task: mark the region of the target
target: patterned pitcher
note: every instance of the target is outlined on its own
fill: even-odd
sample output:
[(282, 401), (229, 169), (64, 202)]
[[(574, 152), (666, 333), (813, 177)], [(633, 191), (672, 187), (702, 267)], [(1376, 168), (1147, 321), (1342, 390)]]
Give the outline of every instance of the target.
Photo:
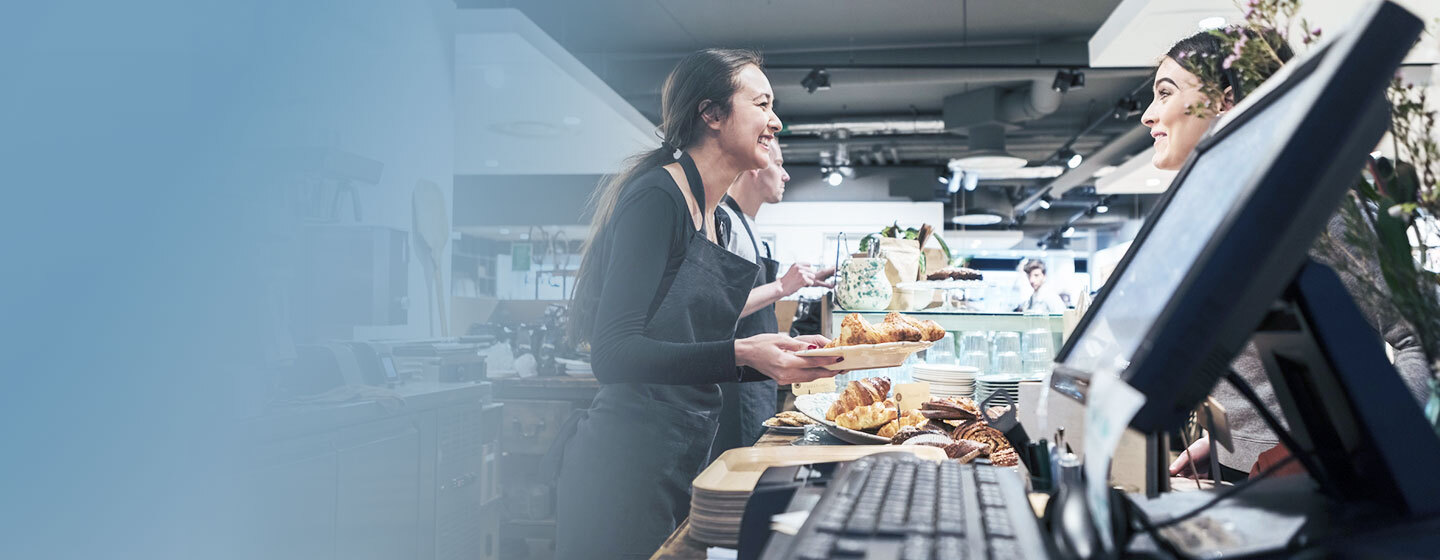
[(840, 270), (836, 288), (836, 298), (841, 307), (848, 310), (883, 310), (887, 308), (893, 293), (893, 289), (885, 274), (885, 258), (853, 258), (844, 262)]

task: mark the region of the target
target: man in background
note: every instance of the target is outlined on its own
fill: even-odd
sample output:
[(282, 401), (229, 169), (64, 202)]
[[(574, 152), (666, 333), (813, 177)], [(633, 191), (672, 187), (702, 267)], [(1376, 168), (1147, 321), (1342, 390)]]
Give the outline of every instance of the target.
[[(777, 278), (778, 264), (772, 257), (769, 246), (761, 242), (754, 228), (754, 219), (763, 205), (782, 201), (786, 183), (791, 179), (783, 167), (783, 156), (778, 142), (772, 142), (771, 149), (772, 163), (769, 167), (744, 172), (729, 188), (728, 195), (718, 210), (728, 217), (729, 229), (723, 240), (728, 250), (759, 265), (761, 269), (754, 288), (748, 298), (737, 326), (736, 337), (745, 337), (757, 334), (779, 332), (773, 304), (804, 287), (815, 286), (834, 287), (826, 280), (835, 273), (833, 267), (817, 271), (803, 263), (794, 264), (783, 276)], [(775, 414), (777, 407), (777, 384), (769, 379), (762, 381), (721, 384), (723, 400), (719, 429), (711, 453), (712, 459), (728, 449), (753, 445), (764, 432), (762, 422)]]

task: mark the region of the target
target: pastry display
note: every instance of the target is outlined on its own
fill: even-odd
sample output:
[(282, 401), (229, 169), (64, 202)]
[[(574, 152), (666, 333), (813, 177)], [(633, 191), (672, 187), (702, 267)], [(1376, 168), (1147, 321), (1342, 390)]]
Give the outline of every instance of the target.
[(851, 381), (827, 412), (826, 420), (835, 421), (839, 415), (850, 410), (885, 400), (888, 396), (892, 385), (888, 378), (878, 377)]
[(764, 421), (763, 425), (771, 427), (801, 427), (814, 424), (816, 422), (807, 416), (797, 411), (783, 411)]
[(1014, 447), (995, 452), (993, 452), (988, 456), (993, 465), (1004, 467), (1014, 467), (1020, 464), (1019, 456)]
[(879, 437), (891, 438), (895, 437), (902, 428), (909, 427), (918, 427), (926, 425), (929, 419), (927, 418), (917, 410), (908, 410), (895, 419), (881, 427), (877, 433)]
[(931, 273), (925, 278), (928, 280), (983, 280), (983, 274), (977, 270), (965, 267), (947, 267)]
[(890, 443), (895, 445), (903, 444), (908, 440), (917, 436), (926, 434), (945, 435), (941, 432), (926, 427), (906, 426), (899, 429), (897, 433), (891, 437)]
[(897, 411), (895, 405), (888, 401), (881, 401), (869, 405), (857, 407), (838, 415), (834, 420), (835, 424), (841, 427), (858, 431), (872, 430), (881, 427), (897, 418)]
[(881, 324), (875, 325), (868, 322), (859, 313), (851, 313), (842, 319), (839, 332), (826, 347), (828, 348), (897, 342), (917, 342), (924, 341), (931, 342), (944, 338), (945, 330), (933, 320), (917, 320), (892, 311)]

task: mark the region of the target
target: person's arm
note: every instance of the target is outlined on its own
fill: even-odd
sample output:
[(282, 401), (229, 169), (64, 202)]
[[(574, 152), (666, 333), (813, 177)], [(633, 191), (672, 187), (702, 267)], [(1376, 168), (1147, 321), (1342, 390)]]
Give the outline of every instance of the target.
[(827, 268), (819, 271), (815, 271), (805, 264), (795, 264), (780, 278), (775, 281), (755, 288), (751, 291), (741, 314), (742, 318), (750, 315), (765, 307), (793, 294), (801, 288), (813, 286), (821, 286), (834, 287), (825, 281), (834, 274), (834, 268)]
[(597, 379), (605, 383), (702, 384), (739, 381), (734, 340), (687, 343), (665, 342), (648, 337), (645, 332), (652, 303), (660, 289), (670, 255), (680, 241), (676, 233), (685, 226), (673, 199), (661, 189), (647, 189), (626, 201), (610, 221), (609, 260), (603, 271), (603, 284), (598, 303), (592, 342), (592, 366)]

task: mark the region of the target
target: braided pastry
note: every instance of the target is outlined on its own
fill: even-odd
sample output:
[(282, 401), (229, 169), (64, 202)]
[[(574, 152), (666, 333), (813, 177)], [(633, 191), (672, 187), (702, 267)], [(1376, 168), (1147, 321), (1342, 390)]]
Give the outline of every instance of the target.
[(837, 399), (827, 411), (825, 419), (833, 421), (841, 414), (859, 407), (865, 406), (885, 400), (891, 388), (891, 383), (888, 378), (876, 377), (851, 381)]
[(933, 398), (929, 401), (921, 404), (922, 413), (929, 418), (941, 420), (973, 420), (978, 418), (978, 408), (973, 400), (965, 397), (956, 397), (952, 398)]
[(993, 454), (999, 451), (1013, 447), (1002, 432), (978, 420), (968, 422), (956, 428), (951, 434), (952, 439), (966, 439), (989, 445), (989, 453)]
[(858, 431), (868, 430), (880, 427), (891, 421), (896, 419), (897, 415), (896, 409), (883, 401), (855, 408), (837, 416), (834, 421), (840, 427)]

